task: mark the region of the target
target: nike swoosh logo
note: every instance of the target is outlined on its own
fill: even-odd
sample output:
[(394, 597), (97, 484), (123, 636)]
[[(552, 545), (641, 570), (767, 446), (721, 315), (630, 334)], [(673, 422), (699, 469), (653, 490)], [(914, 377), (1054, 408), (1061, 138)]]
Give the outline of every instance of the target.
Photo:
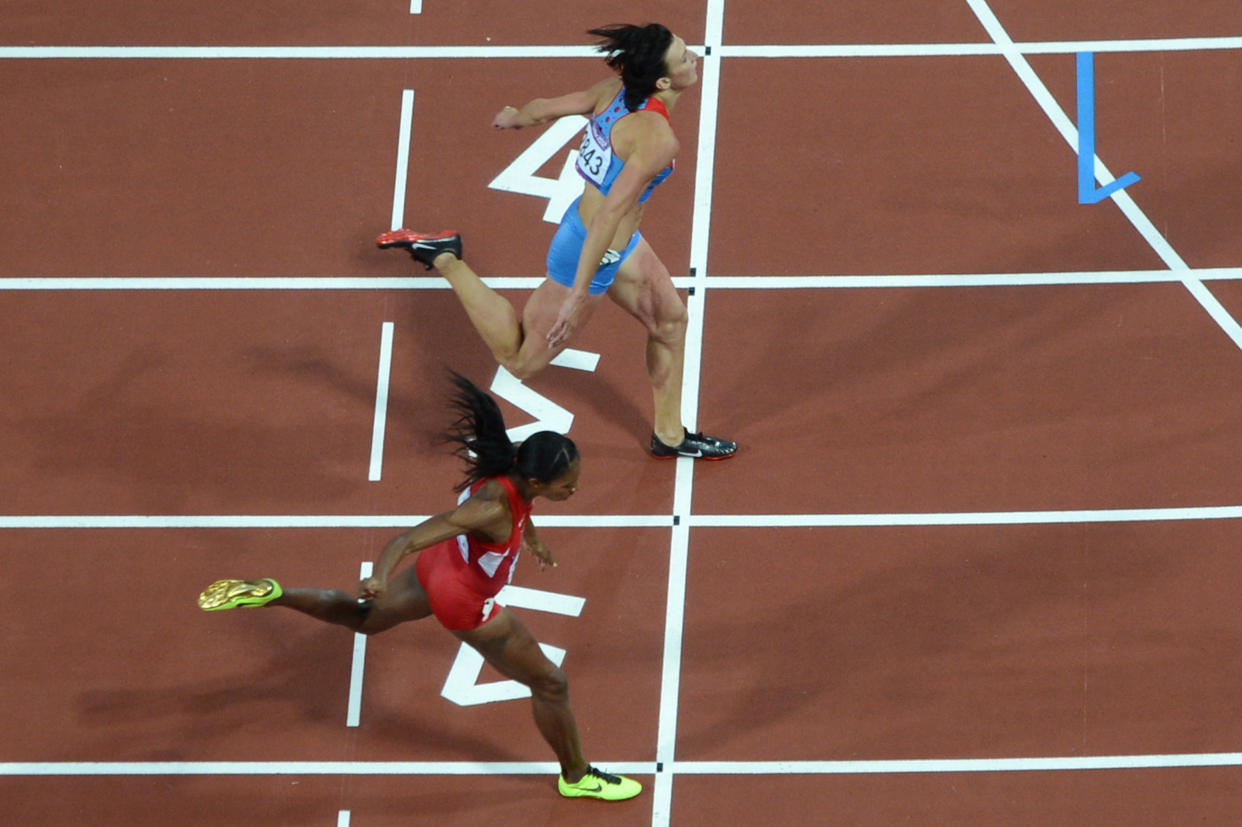
[(692, 458), (698, 458), (703, 456), (702, 451), (696, 448), (695, 451), (691, 452), (683, 450), (679, 451), (679, 454), (682, 456)]
[(578, 788), (586, 792), (599, 792), (603, 790), (602, 785), (597, 784), (595, 788), (591, 789), (583, 788)]

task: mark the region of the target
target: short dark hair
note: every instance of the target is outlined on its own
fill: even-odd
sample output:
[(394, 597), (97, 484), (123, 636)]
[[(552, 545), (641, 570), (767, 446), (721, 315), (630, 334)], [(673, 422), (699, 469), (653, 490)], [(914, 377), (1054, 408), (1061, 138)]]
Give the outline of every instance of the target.
[(550, 482), (562, 476), (579, 457), (578, 450), (574, 442), (564, 435), (553, 431), (540, 431), (530, 436), (519, 445), (516, 455), (516, 470), (525, 478), (546, 482)]

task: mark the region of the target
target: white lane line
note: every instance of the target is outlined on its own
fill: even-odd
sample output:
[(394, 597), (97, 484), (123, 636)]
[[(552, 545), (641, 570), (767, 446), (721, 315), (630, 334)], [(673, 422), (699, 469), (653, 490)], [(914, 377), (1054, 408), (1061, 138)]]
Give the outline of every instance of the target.
[[(362, 689), (363, 683), (367, 635), (355, 632), (354, 645), (351, 666), (351, 674), (348, 698), (346, 727), (359, 727)], [(372, 573), (373, 565), (372, 561), (363, 561), (360, 567), (360, 580), (370, 577)]]
[[(684, 370), (682, 381), (682, 421), (693, 429), (697, 427), (709, 248), (721, 66), (719, 53), (723, 32), (724, 0), (708, 0), (706, 11), (705, 46), (700, 52), (700, 118), (690, 245), (693, 293), (688, 300), (689, 324), (686, 336)], [(671, 533), (667, 597), (656, 749), (657, 767), (675, 762), (690, 528), (687, 518), (691, 513), (695, 460), (683, 458), (676, 460), (673, 514), (681, 517)], [(671, 822), (673, 773), (657, 772), (653, 786), (652, 827), (664, 827)]]
[(349, 810), (342, 810), (338, 812), (337, 827), (350, 827), (350, 821), (351, 815)]
[[(819, 775), (847, 774), (870, 775), (925, 773), (1069, 772), (1080, 771), (1242, 766), (1241, 752), (1211, 753), (1151, 754), (995, 758), (808, 761), (675, 762), (664, 766), (658, 775), (781, 775), (788, 774)], [(221, 761), (197, 762), (0, 762), (0, 777), (203, 776), (335, 775), (340, 776), (463, 776), (542, 775), (558, 772), (559, 768), (554, 762), (433, 762), (307, 761), (267, 762)], [(657, 771), (654, 762), (613, 762), (600, 760), (598, 765), (628, 775), (648, 775)]]
[(1002, 758), (832, 761), (708, 762), (678, 762), (673, 768), (676, 773), (703, 775), (732, 774), (771, 775), (784, 774), (850, 774), (969, 773), (1059, 771), (1078, 771), (1229, 766), (1242, 766), (1242, 753), (1219, 753), (1124, 755)]
[[(837, 289), (914, 287), (960, 287), (1180, 283), (1188, 276), (1199, 281), (1242, 280), (1242, 267), (1189, 269), (1180, 274), (1166, 269), (1157, 270), (950, 274), (875, 274), (784, 276), (712, 276), (696, 272), (696, 277), (674, 277), (674, 283), (679, 289), (702, 286), (713, 289)], [(0, 278), (0, 291), (110, 291), (117, 290), (156, 291), (160, 290), (209, 291), (261, 290), (279, 291), (452, 289), (441, 277), (109, 277), (23, 278)], [(547, 279), (542, 276), (484, 276), (484, 283), (496, 289), (532, 289)], [(565, 365), (586, 371), (597, 358)]]
[[(544, 775), (559, 772), (559, 766), (554, 762), (452, 762), (297, 761), (281, 762), (209, 761), (205, 762), (12, 762), (0, 763), (0, 776), (149, 776), (172, 775), (206, 776), (225, 775), (340, 775), (346, 776), (401, 775), (487, 776), (494, 775)], [(649, 774), (654, 770), (651, 762), (601, 762), (601, 766), (626, 774)]]
[[(713, 201), (716, 137), (717, 132), (720, 80), (722, 62), (719, 56), (719, 30), (714, 32), (709, 28), (707, 35), (712, 54), (700, 54), (700, 116), (691, 233), (690, 265), (699, 277), (705, 277), (707, 273), (708, 248), (710, 241), (710, 223)], [(712, 26), (713, 3), (708, 4), (708, 27)]]
[[(840, 275), (836, 276), (709, 276), (705, 282), (711, 289), (841, 289), (1048, 286), (1081, 286), (1117, 284), (1185, 283), (1185, 273), (1163, 270), (981, 274)], [(1212, 268), (1185, 271), (1199, 281), (1242, 279), (1242, 268)]]
[[(721, 47), (721, 56), (725, 58), (852, 58), (996, 56), (1003, 54), (1003, 47), (991, 42), (973, 43), (938, 43), (727, 45)], [(1198, 38), (1094, 40), (1080, 41), (1014, 42), (1017, 51), (1024, 54), (1075, 54), (1081, 52), (1156, 52), (1242, 49), (1242, 37), (1204, 37)]]
[[(786, 526), (861, 527), (1007, 525), (1157, 522), (1242, 519), (1242, 505), (1232, 506), (1046, 511), (781, 514), (685, 514), (680, 521), (694, 527), (782, 527)], [(69, 529), (211, 529), (406, 528), (424, 520), (430, 515), (58, 515), (0, 516), (0, 529), (64, 530)], [(541, 525), (566, 528), (601, 527), (628, 528), (669, 527), (673, 521), (668, 514), (633, 515), (543, 515)]]
[[(419, 277), (181, 277), (120, 277), (54, 278), (0, 278), (0, 290), (198, 290), (205, 291), (228, 290), (377, 290), (452, 289), (443, 278)], [(532, 289), (547, 279), (543, 276), (518, 277), (484, 277), (483, 281), (490, 286), (503, 289)]]
[[(670, 547), (667, 596), (656, 748), (657, 766), (666, 771), (676, 759), (676, 743), (688, 563), (689, 525), (685, 519), (673, 527)], [(671, 823), (673, 776), (671, 771), (656, 772), (653, 788), (652, 827), (661, 827)], [(682, 458), (677, 460), (674, 507), (686, 506), (684, 513), (688, 513), (694, 460)]]
[(1242, 49), (1242, 37), (1191, 37), (1193, 38), (1091, 40), (1085, 41), (1033, 42), (1017, 43), (1019, 50), (1027, 54), (1075, 54), (1081, 52), (1147, 52), (1231, 50)]
[[(1188, 274), (1188, 266), (1134, 201), (1127, 189), (1121, 189), (1110, 196), (1131, 223), (1201, 305), (1238, 347), (1242, 349), (1242, 328), (1203, 284)], [(1078, 131), (1068, 116), (1056, 101), (1012, 40), (985, 0), (967, 0), (968, 4), (1006, 59), (1056, 128), (1074, 151), (1078, 151)], [(1102, 187), (1116, 180), (1098, 155), (1092, 159), (1096, 178)]]
[(390, 229), (395, 230), (404, 226), (404, 208), (406, 197), (406, 189), (414, 100), (414, 90), (408, 88), (402, 92), (402, 97), (396, 167), (394, 185)]
[(216, 59), (309, 59), (313, 60), (360, 59), (499, 59), (599, 58), (598, 53), (590, 46), (548, 46), (209, 46), (87, 46), (83, 47), (47, 46), (0, 47), (0, 59), (189, 59), (193, 60)]
[(382, 326), (375, 403), (369, 473), (368, 480), (379, 481), (382, 476), (382, 466), (388, 402), (394, 329), (394, 322), (384, 322)]
[(410, 14), (422, 14), (422, 0), (410, 0)]
[[(591, 46), (570, 45), (514, 46), (448, 46), (0, 46), (0, 60), (19, 59), (278, 59), (345, 60), (368, 59), (504, 59), (595, 58), (599, 56)], [(713, 47), (713, 56), (728, 58), (835, 58), (996, 56), (1003, 52), (995, 43), (979, 42), (960, 43), (733, 45)], [(1080, 52), (1148, 52), (1242, 50), (1242, 37), (1212, 37), (1015, 42), (1016, 51), (1025, 54), (1074, 54)]]
[[(15, 529), (175, 529), (198, 528), (398, 528), (407, 529), (432, 515), (356, 515), (72, 515), (0, 516), (0, 528)], [(672, 520), (669, 514), (647, 515), (600, 514), (571, 517), (560, 515), (544, 515), (539, 524), (553, 527), (609, 527), (626, 528), (671, 526)]]
[(1073, 524), (1186, 521), (1195, 520), (1242, 519), (1242, 506), (1220, 507), (1001, 512), (893, 513), (858, 514), (728, 514), (712, 515), (696, 514), (687, 518), (693, 527), (914, 527)]

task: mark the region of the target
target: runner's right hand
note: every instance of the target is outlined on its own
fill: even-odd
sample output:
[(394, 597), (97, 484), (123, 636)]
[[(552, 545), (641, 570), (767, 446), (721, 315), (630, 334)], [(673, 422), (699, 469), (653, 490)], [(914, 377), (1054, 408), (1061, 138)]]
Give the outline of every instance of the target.
[(386, 584), (376, 577), (369, 577), (360, 582), (358, 594), (359, 598), (364, 599), (375, 599), (383, 595), (386, 588)]
[(505, 106), (494, 118), (492, 124), (495, 129), (518, 129), (523, 128), (521, 124), (516, 121), (519, 114), (519, 110), (512, 106)]

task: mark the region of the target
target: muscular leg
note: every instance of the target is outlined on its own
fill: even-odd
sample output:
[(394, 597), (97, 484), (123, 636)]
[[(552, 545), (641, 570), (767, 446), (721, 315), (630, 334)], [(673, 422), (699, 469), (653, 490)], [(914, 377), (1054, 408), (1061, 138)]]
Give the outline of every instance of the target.
[(417, 578), (415, 569), (412, 565), (392, 577), (384, 594), (374, 601), (360, 602), (357, 597), (342, 590), (309, 588), (285, 588), (282, 596), (266, 605), (287, 607), (326, 622), (344, 626), (364, 634), (374, 634), (406, 621), (428, 616), (431, 612), (427, 596)]
[(647, 328), (646, 364), (654, 401), (654, 433), (667, 445), (677, 445), (685, 435), (681, 416), (682, 388), (688, 315), (685, 307), (672, 284), (668, 271), (644, 238), (622, 265), (608, 295), (618, 305), (640, 321)]
[(482, 282), (481, 278), (463, 261), (447, 251), (436, 258), (434, 264), (436, 270), (449, 282), (473, 325), (497, 360), (502, 365), (514, 359), (521, 349), (525, 338), (523, 328), (516, 311), (510, 302)]
[[(449, 282), (471, 321), (498, 363), (519, 379), (526, 379), (540, 372), (564, 347), (550, 348), (546, 338), (569, 291), (563, 285), (548, 279), (536, 289), (527, 303), (520, 319), (511, 303), (484, 283), (466, 263), (447, 251), (435, 258), (434, 267)], [(599, 296), (592, 296), (579, 321), (584, 324), (598, 301)]]
[(537, 642), (521, 621), (507, 609), (502, 609), (496, 617), (477, 629), (453, 632), (457, 637), (472, 646), (495, 668), (504, 675), (529, 687), (532, 693), (532, 709), (537, 728), (555, 753), (560, 764), (562, 777), (571, 784), (581, 779), (588, 766), (583, 754), (574, 717), (569, 704), (568, 685), (565, 673), (544, 655)]

